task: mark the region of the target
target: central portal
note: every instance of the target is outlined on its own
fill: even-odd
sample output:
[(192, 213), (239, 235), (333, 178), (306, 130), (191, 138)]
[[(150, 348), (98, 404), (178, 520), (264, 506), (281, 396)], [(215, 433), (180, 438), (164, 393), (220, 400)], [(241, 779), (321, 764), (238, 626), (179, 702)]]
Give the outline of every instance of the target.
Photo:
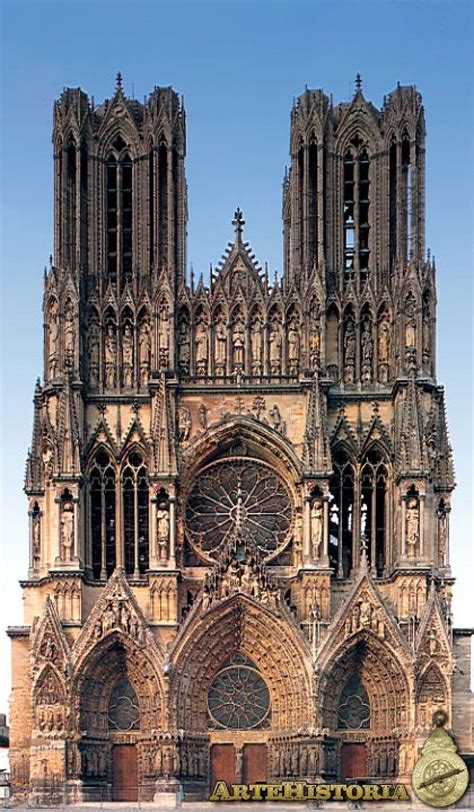
[[(236, 783), (250, 784), (260, 782), (267, 783), (268, 773), (267, 744), (263, 743), (251, 743), (243, 745), (242, 759), (238, 758), (237, 748), (232, 744), (214, 744), (211, 748), (211, 790), (217, 781), (223, 781), (229, 786)], [(241, 774), (237, 766), (238, 760), (242, 763)]]
[(136, 745), (131, 745), (114, 745), (112, 752), (112, 801), (138, 801), (138, 763)]
[(367, 751), (366, 744), (362, 743), (344, 743), (341, 747), (341, 779), (344, 781), (351, 778), (364, 778), (367, 774)]

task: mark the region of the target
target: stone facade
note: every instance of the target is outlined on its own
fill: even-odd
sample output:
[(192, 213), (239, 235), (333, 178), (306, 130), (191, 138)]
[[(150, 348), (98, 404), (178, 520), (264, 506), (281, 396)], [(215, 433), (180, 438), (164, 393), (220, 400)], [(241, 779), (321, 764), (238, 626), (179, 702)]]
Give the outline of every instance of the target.
[(350, 774), (359, 758), (359, 774), (407, 780), (436, 708), (445, 708), (462, 750), (470, 752), (468, 636), (452, 630), (449, 519), (454, 477), (443, 390), (435, 378), (435, 266), (424, 246), (424, 119), (421, 97), (414, 87), (396, 87), (380, 110), (365, 100), (358, 81), (352, 102), (335, 106), (321, 90), (306, 90), (291, 112), (291, 167), (283, 186), (284, 272), (280, 280), (260, 268), (245, 237), (241, 210), (234, 215), (234, 237), (207, 283), (186, 278), (185, 111), (173, 89), (156, 87), (143, 104), (125, 97), (119, 76), (115, 96), (98, 107), (79, 89), (66, 89), (54, 106), (55, 253), (44, 280), (44, 379), (35, 386), (33, 436), (25, 473), (30, 522), (30, 565), (23, 588), (26, 625), (12, 629), (11, 766), (14, 798), (48, 800), (61, 790), (71, 799), (118, 798), (116, 755), (123, 748), (143, 800), (182, 789), (188, 797), (207, 797), (210, 779), (219, 773), (218, 753), (227, 752), (226, 767), (238, 781), (249, 777), (248, 746), (258, 746), (260, 777), (333, 778)]

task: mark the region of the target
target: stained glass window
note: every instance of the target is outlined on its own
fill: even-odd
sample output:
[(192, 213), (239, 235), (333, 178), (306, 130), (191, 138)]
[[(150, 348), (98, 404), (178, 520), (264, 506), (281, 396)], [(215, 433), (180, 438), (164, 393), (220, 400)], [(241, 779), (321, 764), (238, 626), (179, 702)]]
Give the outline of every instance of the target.
[(338, 729), (368, 729), (370, 726), (370, 707), (368, 695), (365, 688), (357, 675), (353, 675), (349, 679), (344, 688), (341, 694), (339, 705), (338, 720)]
[(245, 660), (241, 663), (229, 665), (221, 669), (214, 679), (209, 689), (208, 696), (208, 705), (211, 726), (227, 729), (238, 730), (244, 730), (265, 727), (269, 724), (270, 704), (270, 694), (265, 682), (255, 667)]
[(215, 556), (234, 533), (243, 539), (249, 538), (265, 558), (284, 547), (292, 522), (292, 511), (290, 494), (285, 484), (269, 466), (257, 460), (234, 459), (220, 461), (209, 466), (198, 476), (189, 496), (186, 508), (186, 526), (192, 545), (211, 557)]
[(112, 691), (109, 702), (108, 715), (108, 730), (127, 731), (140, 730), (140, 714), (137, 696), (133, 688), (128, 679), (122, 678), (116, 684)]

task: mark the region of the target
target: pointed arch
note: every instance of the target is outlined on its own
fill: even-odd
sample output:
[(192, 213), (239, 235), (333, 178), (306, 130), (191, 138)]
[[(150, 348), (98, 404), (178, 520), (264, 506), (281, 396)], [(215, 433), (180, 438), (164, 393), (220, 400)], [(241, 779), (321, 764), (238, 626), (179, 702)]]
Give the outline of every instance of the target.
[(355, 500), (355, 464), (348, 446), (343, 442), (339, 442), (332, 452), (333, 468), (334, 472), (330, 482), (329, 521), (329, 554), (330, 564), (337, 569), (339, 576), (349, 577), (353, 564), (353, 540), (356, 532), (354, 526), (356, 509)]
[(145, 573), (149, 565), (149, 484), (147, 460), (145, 453), (135, 442), (126, 452), (122, 462), (120, 479), (122, 500), (123, 522), (124, 567), (127, 574), (137, 577)]

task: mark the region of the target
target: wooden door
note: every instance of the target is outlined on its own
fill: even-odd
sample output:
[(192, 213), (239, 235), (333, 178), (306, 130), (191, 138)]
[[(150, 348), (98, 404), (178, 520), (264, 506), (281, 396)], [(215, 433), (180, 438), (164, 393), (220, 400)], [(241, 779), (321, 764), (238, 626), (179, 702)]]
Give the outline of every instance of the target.
[(363, 778), (367, 776), (367, 749), (365, 743), (346, 743), (341, 745), (341, 779), (344, 781), (350, 778)]
[(233, 744), (216, 744), (211, 746), (211, 790), (217, 781), (224, 781), (228, 786), (236, 783), (236, 759), (235, 748)]
[(138, 766), (137, 753), (135, 745), (114, 745), (112, 752), (112, 801), (138, 801)]
[(259, 782), (267, 782), (268, 771), (267, 766), (267, 744), (245, 744), (243, 754), (243, 784), (249, 784)]

